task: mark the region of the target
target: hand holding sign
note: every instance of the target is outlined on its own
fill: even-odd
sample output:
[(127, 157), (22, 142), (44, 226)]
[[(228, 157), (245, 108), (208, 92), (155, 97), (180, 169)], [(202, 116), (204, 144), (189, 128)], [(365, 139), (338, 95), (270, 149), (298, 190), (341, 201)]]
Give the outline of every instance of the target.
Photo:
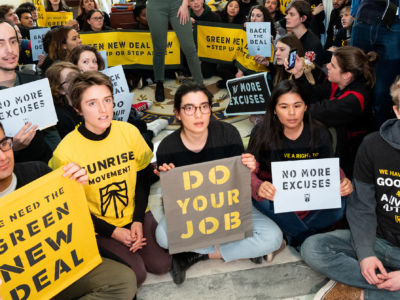
[(345, 178), (341, 181), (340, 186), (340, 193), (342, 197), (350, 195), (353, 191), (353, 187), (352, 182), (347, 178)]
[(38, 127), (37, 125), (32, 126), (32, 122), (28, 122), (23, 126), (13, 138), (13, 149), (14, 151), (18, 151), (24, 149), (29, 146), (36, 133), (36, 131)]
[(258, 191), (257, 193), (259, 197), (272, 201), (274, 201), (274, 198), (276, 193), (276, 189), (272, 183), (268, 181), (264, 181), (259, 187)]
[(81, 167), (77, 164), (73, 162), (71, 162), (63, 168), (64, 171), (63, 176), (68, 178), (84, 185), (88, 182), (89, 178), (85, 169)]

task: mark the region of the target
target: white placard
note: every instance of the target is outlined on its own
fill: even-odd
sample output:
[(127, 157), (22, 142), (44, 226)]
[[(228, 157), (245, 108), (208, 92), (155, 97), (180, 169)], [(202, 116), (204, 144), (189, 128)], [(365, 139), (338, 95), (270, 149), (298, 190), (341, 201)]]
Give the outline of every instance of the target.
[(28, 32), (30, 32), (30, 36), (32, 53), (32, 59), (33, 61), (37, 61), (39, 60), (38, 55), (46, 55), (45, 50), (44, 52), (42, 40), (45, 35), (49, 30), (50, 32), (50, 28), (46, 27), (47, 28), (32, 29)]
[(274, 213), (337, 208), (341, 208), (339, 158), (329, 158), (327, 159), (318, 159), (290, 161), (272, 162), (271, 167), (273, 184), (276, 189), (276, 194), (274, 200)]
[(127, 121), (128, 119), (133, 99), (133, 93), (130, 94), (128, 84), (122, 67), (123, 66), (119, 65), (114, 67), (109, 68), (102, 71), (101, 72), (106, 75), (111, 79), (113, 85), (114, 107), (114, 119), (118, 120)]
[(126, 122), (128, 120), (134, 96), (134, 93), (125, 93), (123, 94), (117, 94), (114, 98), (114, 115), (113, 119)]
[(49, 79), (45, 78), (36, 81), (10, 88), (5, 89), (0, 91), (0, 121), (3, 125), (6, 136), (10, 136), (13, 137), (26, 123), (30, 122), (34, 125), (38, 125), (39, 130), (55, 125), (58, 121), (48, 80)]
[(247, 42), (249, 55), (253, 56), (258, 55), (265, 57), (271, 57), (271, 26), (270, 22), (246, 22), (246, 28)]

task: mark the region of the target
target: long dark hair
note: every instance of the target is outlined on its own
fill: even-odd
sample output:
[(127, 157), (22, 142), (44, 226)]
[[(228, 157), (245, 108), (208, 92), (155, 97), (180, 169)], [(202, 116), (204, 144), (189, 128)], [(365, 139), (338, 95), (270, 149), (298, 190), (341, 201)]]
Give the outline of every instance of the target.
[[(300, 57), (304, 57), (305, 54), (301, 42), (295, 35), (291, 34), (287, 34), (279, 38), (276, 43), (280, 42), (288, 46), (289, 46), (290, 50), (296, 49), (297, 51), (297, 55)], [(276, 71), (273, 81), (274, 86), (281, 81), (289, 78), (290, 74), (285, 70), (284, 66), (279, 65), (275, 65)]]
[[(284, 130), (283, 126), (275, 114), (275, 109), (281, 96), (288, 93), (294, 93), (299, 95), (308, 106), (308, 103), (301, 88), (293, 81), (289, 80), (283, 80), (274, 88), (267, 106), (265, 117), (263, 121), (253, 129), (247, 151), (253, 154), (256, 158), (260, 165), (261, 170), (271, 171), (271, 156), (273, 152), (280, 153), (283, 151), (282, 146), (284, 135)], [(323, 125), (312, 119), (307, 109), (304, 114), (303, 122), (309, 124), (311, 137), (309, 145), (312, 150), (319, 141), (318, 126), (319, 128)]]
[(229, 23), (229, 17), (227, 12), (227, 8), (230, 3), (234, 1), (238, 3), (239, 5), (239, 12), (234, 18), (232, 22), (234, 24), (242, 24), (243, 22), (243, 16), (241, 12), (242, 8), (242, 4), (240, 0), (229, 0), (220, 14), (222, 22)]

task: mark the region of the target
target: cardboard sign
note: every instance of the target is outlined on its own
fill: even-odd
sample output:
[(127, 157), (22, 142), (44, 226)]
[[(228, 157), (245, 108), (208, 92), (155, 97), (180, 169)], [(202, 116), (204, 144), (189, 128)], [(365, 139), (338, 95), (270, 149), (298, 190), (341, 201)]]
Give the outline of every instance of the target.
[(3, 124), (6, 136), (15, 136), (18, 131), (27, 123), (30, 122), (34, 125), (38, 125), (39, 130), (55, 125), (58, 121), (49, 84), (47, 77), (43, 79), (39, 80), (15, 87), (5, 89), (0, 91), (0, 122)]
[(247, 42), (248, 46), (248, 51), (249, 55), (253, 56), (258, 55), (265, 57), (271, 57), (271, 22), (247, 22), (246, 25)]
[(113, 119), (123, 121), (127, 121), (129, 116), (134, 94), (129, 92), (129, 88), (123, 69), (121, 65), (114, 67), (103, 70), (102, 73), (110, 77), (113, 85), (114, 107), (114, 115)]
[(251, 195), (250, 186), (250, 170), (241, 163), (241, 156), (175, 168), (167, 172), (161, 172), (161, 182), (166, 220), (169, 248), (170, 254), (182, 252), (241, 239), (252, 235)]
[(61, 26), (65, 25), (69, 21), (73, 19), (73, 13), (71, 12), (46, 12), (46, 26), (49, 27), (57, 26)]
[(42, 40), (45, 35), (49, 30), (50, 32), (50, 28), (41, 28), (37, 29), (32, 29), (28, 32), (30, 32), (30, 36), (32, 53), (32, 57), (33, 61), (38, 61), (38, 56), (40, 55), (44, 55), (46, 54), (43, 48), (43, 45)]
[[(267, 67), (256, 63), (253, 56), (249, 55), (246, 32), (241, 25), (223, 23), (207, 22), (198, 21), (196, 27), (196, 41), (198, 49), (198, 55), (200, 60), (215, 63), (229, 63), (234, 62), (242, 71), (263, 72), (268, 71)], [(272, 63), (273, 59), (273, 53), (271, 53), (270, 60)], [(273, 51), (273, 45), (271, 45), (271, 51)]]
[(62, 176), (64, 170), (60, 168), (2, 198), (0, 202), (0, 278), (3, 282), (0, 286), (0, 294), (3, 299), (50, 299), (94, 268), (101, 262), (97, 247), (93, 225), (88, 208), (84, 191), (82, 186), (74, 181)]
[(226, 84), (230, 97), (230, 101), (224, 113), (226, 115), (235, 115), (258, 114), (264, 114), (266, 110), (266, 106), (271, 94), (267, 80), (267, 72), (261, 73), (228, 80)]
[(274, 209), (275, 213), (298, 211), (302, 211), (337, 208), (341, 208), (340, 183), (339, 158), (328, 158), (326, 159), (315, 159), (290, 161), (272, 162), (271, 167), (273, 184), (276, 189), (276, 193), (274, 201)]
[(43, 0), (34, 0), (32, 1), (36, 8), (38, 16), (37, 23), (38, 26), (41, 27), (46, 27), (46, 13), (45, 8), (43, 2)]
[[(89, 32), (81, 33), (80, 36), (82, 44), (94, 46), (98, 51), (105, 50), (107, 51), (107, 61), (109, 66), (128, 65), (132, 67), (146, 69), (153, 69), (153, 47), (150, 32), (146, 31), (122, 30), (113, 31), (94, 33)], [(166, 68), (175, 68), (180, 66), (180, 45), (175, 32), (168, 32), (167, 37), (167, 45), (165, 57), (165, 64)]]

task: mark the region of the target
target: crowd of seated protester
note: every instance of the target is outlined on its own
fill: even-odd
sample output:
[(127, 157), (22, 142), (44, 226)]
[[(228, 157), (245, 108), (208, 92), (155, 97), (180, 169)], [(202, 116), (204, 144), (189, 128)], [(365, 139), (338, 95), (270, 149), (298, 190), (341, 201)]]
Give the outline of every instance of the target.
[[(364, 10), (374, 6), (374, 13), (383, 9), (368, 0), (359, 0), (355, 9), (348, 0), (333, 0), (329, 10), (320, 0), (294, 0), (290, 1), (268, 0), (228, 0), (217, 6), (209, 5), (207, 0), (175, 0), (179, 7), (174, 6), (173, 27), (188, 26), (191, 44), (191, 29), (204, 22), (214, 22), (217, 27), (229, 26), (245, 30), (250, 22), (271, 22), (271, 56), (253, 55), (254, 64), (267, 70), (267, 82), (272, 92), (263, 114), (249, 117), (255, 125), (251, 133), (248, 150), (244, 146), (238, 130), (233, 125), (212, 119), (213, 96), (201, 81), (215, 76), (216, 87), (224, 89), (228, 80), (257, 73), (233, 62), (220, 64), (200, 61), (196, 56), (188, 59), (183, 73), (190, 77), (190, 70), (197, 70), (195, 81), (181, 83), (174, 96), (172, 112), (181, 126), (163, 140), (157, 149), (157, 163), (152, 165), (153, 137), (169, 124), (165, 119), (148, 123), (141, 119), (139, 111), (165, 99), (163, 82), (166, 77), (174, 77), (174, 71), (164, 71), (163, 61), (156, 60), (158, 67), (153, 70), (131, 69), (125, 71), (130, 88), (139, 88), (156, 83), (154, 100), (133, 105), (127, 122), (113, 120), (114, 99), (112, 81), (102, 72), (107, 64), (96, 48), (90, 45), (82, 45), (81, 34), (93, 34), (120, 29), (111, 27), (110, 16), (95, 0), (80, 0), (76, 17), (65, 25), (51, 27), (42, 40), (44, 54), (33, 62), (30, 31), (39, 28), (37, 7), (28, 1), (16, 7), (10, 4), (0, 5), (0, 91), (44, 78), (48, 79), (58, 121), (56, 125), (42, 130), (29, 122), (20, 128), (14, 137), (7, 137), (0, 123), (0, 160), (13, 158), (9, 172), (0, 172), (0, 183), (12, 180), (27, 183), (59, 167), (65, 166), (83, 184), (103, 263), (80, 280), (88, 280), (99, 272), (109, 272), (114, 278), (109, 282), (102, 278), (85, 289), (75, 283), (59, 295), (59, 299), (79, 298), (92, 293), (105, 286), (120, 285), (120, 294), (108, 298), (131, 299), (146, 279), (147, 273), (162, 274), (170, 271), (174, 282), (181, 285), (185, 280), (186, 271), (197, 262), (209, 259), (221, 259), (226, 262), (247, 258), (256, 263), (271, 259), (288, 244), (304, 255), (303, 247), (314, 250), (317, 246), (312, 241), (322, 233), (342, 226), (346, 228), (346, 210), (356, 215), (354, 201), (377, 188), (370, 175), (377, 167), (370, 159), (375, 152), (363, 144), (379, 147), (394, 155), (398, 155), (399, 122), (390, 111), (382, 118), (376, 116), (376, 109), (384, 99), (376, 99), (376, 84), (390, 92), (389, 99), (395, 100), (394, 113), (399, 119), (399, 80), (383, 83), (375, 67), (385, 58), (380, 47), (353, 47), (361, 21), (370, 20)], [(232, 242), (170, 255), (165, 217), (158, 223), (147, 208), (151, 185), (159, 179), (160, 174), (176, 167), (236, 156), (242, 155), (242, 164), (250, 169), (253, 236)], [(297, 153), (307, 153), (315, 159), (339, 157), (341, 207), (337, 209), (295, 212), (279, 214), (274, 212), (275, 186), (272, 182), (271, 162), (286, 161)], [(128, 181), (126, 210), (119, 216), (100, 212), (101, 201), (96, 184), (86, 184), (92, 175), (83, 166), (90, 166), (93, 159), (102, 160), (119, 151), (134, 152), (136, 160), (127, 162), (129, 172), (108, 179), (108, 184)], [(135, 31), (150, 32), (149, 23), (155, 37), (156, 5), (171, 5), (172, 1), (148, 0), (150, 6), (139, 0), (131, 13)], [(361, 265), (361, 271), (381, 269), (376, 279), (367, 279), (369, 285), (343, 280), (368, 292), (371, 284), (380, 285), (390, 279), (374, 260), (374, 265)], [(44, 0), (45, 12), (60, 13), (73, 12), (63, 0)], [(342, 280), (309, 260), (309, 255), (305, 254), (307, 263), (336, 280)], [(396, 233), (388, 237), (380, 232), (379, 237), (388, 238), (396, 250), (400, 252)], [(370, 144), (371, 134), (384, 121), (379, 138), (374, 136), (375, 144)], [(290, 51), (297, 51), (294, 66), (290, 69), (288, 59)], [(396, 39), (390, 39), (393, 53), (400, 53)], [(373, 214), (374, 199), (362, 207)], [(400, 21), (396, 19), (392, 25), (385, 25), (385, 34), (389, 34), (391, 26), (396, 27)], [(113, 292), (103, 288), (105, 299)], [(387, 219), (377, 207), (378, 218)], [(400, 74), (389, 65), (388, 73)], [(184, 34), (180, 37), (187, 43), (189, 36)], [(397, 150), (388, 150), (386, 143)], [(399, 290), (393, 288), (395, 299)], [(363, 260), (368, 253), (359, 254)], [(192, 68), (199, 61), (200, 68)], [(382, 32), (376, 31), (377, 39)], [(357, 223), (351, 218), (350, 225)], [(167, 30), (168, 21), (162, 30)], [(391, 226), (385, 223), (386, 231)]]

